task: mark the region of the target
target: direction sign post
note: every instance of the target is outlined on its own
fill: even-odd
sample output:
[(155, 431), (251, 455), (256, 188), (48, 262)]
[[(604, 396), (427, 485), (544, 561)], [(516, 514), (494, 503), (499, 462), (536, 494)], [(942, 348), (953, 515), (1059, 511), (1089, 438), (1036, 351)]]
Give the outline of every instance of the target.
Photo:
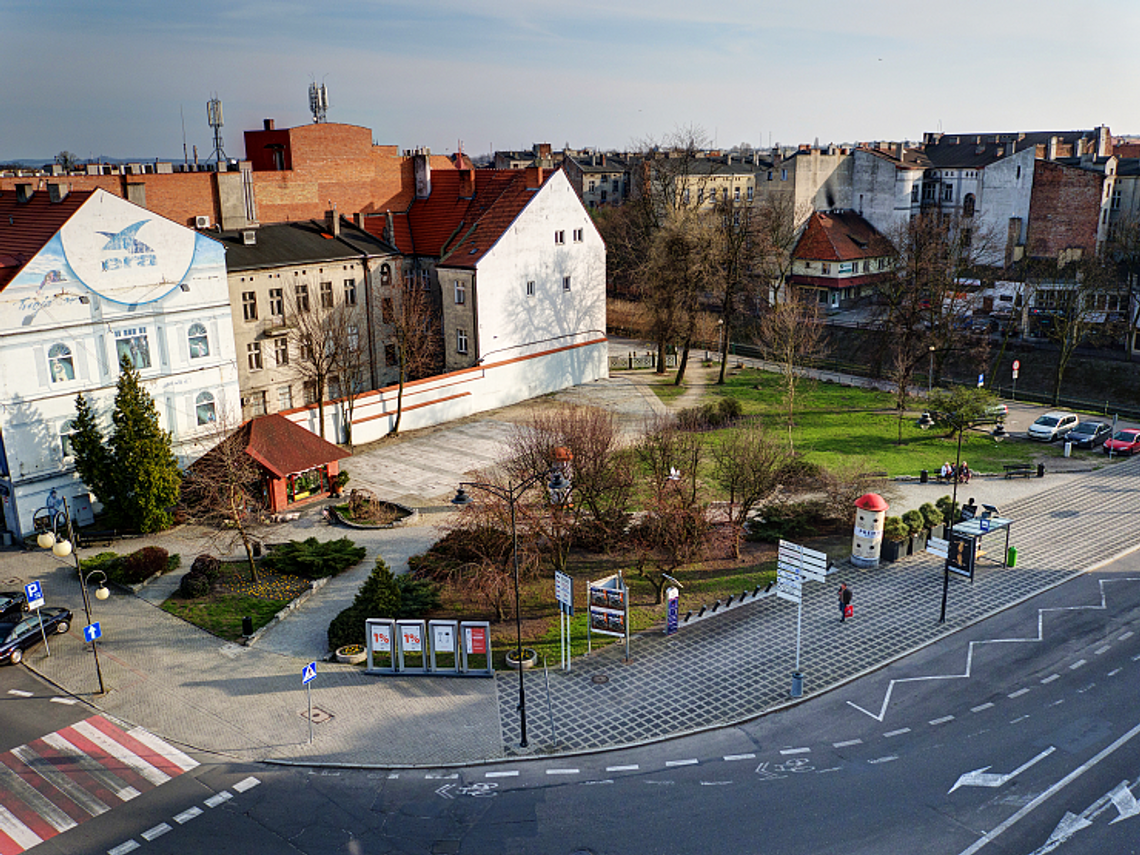
[(569, 671), (571, 668), (571, 618), (574, 613), (573, 588), (573, 580), (570, 575), (561, 571), (555, 571), (555, 587), (556, 599), (559, 605), (560, 623), (560, 651), (561, 669)]
[(1019, 360), (1014, 360), (1012, 364), (1012, 399), (1016, 402), (1016, 383), (1019, 374), (1020, 362)]
[(313, 724), (311, 694), (311, 684), (316, 677), (316, 662), (314, 661), (305, 666), (302, 672), (302, 682), (306, 689), (307, 694), (309, 730), (309, 744), (313, 744)]
[(802, 633), (802, 585), (804, 580), (824, 582), (828, 560), (825, 554), (780, 539), (777, 564), (777, 597), (797, 603), (798, 609), (797, 619), (795, 668), (792, 678), (791, 697), (798, 697), (802, 695), (802, 674), (800, 670), (800, 657)]
[[(28, 609), (38, 611), (44, 603), (42, 584), (38, 581), (33, 581), (24, 586)], [(46, 631), (43, 624), (42, 617), (40, 617), (39, 625), (40, 623), (41, 634), (47, 656), (51, 655), (47, 640)]]

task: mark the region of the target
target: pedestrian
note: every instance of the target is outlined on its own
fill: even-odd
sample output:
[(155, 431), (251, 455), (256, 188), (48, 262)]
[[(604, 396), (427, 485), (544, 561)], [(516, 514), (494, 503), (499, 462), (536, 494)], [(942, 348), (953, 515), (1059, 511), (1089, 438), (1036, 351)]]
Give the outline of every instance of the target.
[(960, 471), (962, 483), (969, 484), (971, 473), (967, 462), (963, 460)]
[(942, 466), (940, 471), (941, 479), (944, 481), (949, 481), (953, 474), (953, 466), (947, 460)]
[(838, 603), (841, 615), (840, 622), (844, 622), (848, 614), (851, 607), (852, 597), (852, 592), (845, 583), (841, 583), (838, 592)]

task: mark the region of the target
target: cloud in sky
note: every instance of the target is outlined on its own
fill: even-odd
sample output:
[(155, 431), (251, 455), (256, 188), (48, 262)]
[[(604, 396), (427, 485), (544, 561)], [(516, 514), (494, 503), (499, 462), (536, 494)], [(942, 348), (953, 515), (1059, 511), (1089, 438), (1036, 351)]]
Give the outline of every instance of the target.
[(0, 12), (0, 29), (10, 34), (0, 58), (7, 110), (0, 128), (0, 158), (48, 157), (63, 149), (90, 155), (179, 158), (182, 146), (181, 108), (188, 141), (204, 160), (212, 148), (203, 105), (215, 92), (224, 101), (226, 153), (243, 154), (242, 132), (273, 116), (281, 127), (308, 122), (307, 87), (314, 78), (330, 87), (329, 120), (370, 127), (377, 142), (440, 151), (527, 148), (535, 141), (619, 149), (688, 124), (702, 127), (721, 145), (916, 138), (929, 129), (963, 132), (1088, 128), (1105, 122), (1117, 133), (1140, 132), (1140, 107), (1130, 96), (1135, 74), (1128, 64), (1140, 9), (1132, 0), (1090, 0), (1078, 6), (1059, 0), (959, 0), (955, 3), (822, 0), (806, 3), (728, 0), (713, 4), (676, 0), (527, 4), (470, 0), (347, 0), (320, 4), (270, 0), (193, 0), (175, 5), (126, 0), (8, 0)]

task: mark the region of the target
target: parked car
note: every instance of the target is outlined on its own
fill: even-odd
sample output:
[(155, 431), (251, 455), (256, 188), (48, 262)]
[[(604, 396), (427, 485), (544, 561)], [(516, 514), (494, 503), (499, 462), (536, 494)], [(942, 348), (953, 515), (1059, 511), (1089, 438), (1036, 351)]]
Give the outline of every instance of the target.
[(1106, 454), (1132, 455), (1140, 451), (1140, 429), (1126, 429), (1118, 431), (1111, 439), (1106, 440), (1103, 447)]
[(987, 407), (985, 411), (987, 417), (995, 419), (1002, 422), (1008, 414), (1008, 405), (1004, 403), (999, 403)]
[(1091, 449), (1107, 440), (1111, 434), (1111, 426), (1107, 423), (1096, 421), (1081, 421), (1066, 437), (1066, 441), (1070, 442), (1077, 448)]
[[(39, 643), (46, 634), (62, 634), (68, 632), (72, 619), (72, 612), (66, 608), (56, 607), (45, 607), (29, 613), (17, 621), (7, 620), (0, 623), (0, 663), (7, 662), (18, 664), (22, 661), (24, 651)], [(43, 627), (41, 631), (41, 620)]]
[(1041, 416), (1029, 427), (1027, 434), (1030, 439), (1049, 442), (1065, 437), (1079, 422), (1078, 416), (1070, 412), (1060, 411), (1050, 411)]
[(7, 592), (0, 592), (0, 620), (9, 619), (18, 620), (20, 615), (27, 609), (27, 601), (24, 591), (15, 592), (9, 591)]

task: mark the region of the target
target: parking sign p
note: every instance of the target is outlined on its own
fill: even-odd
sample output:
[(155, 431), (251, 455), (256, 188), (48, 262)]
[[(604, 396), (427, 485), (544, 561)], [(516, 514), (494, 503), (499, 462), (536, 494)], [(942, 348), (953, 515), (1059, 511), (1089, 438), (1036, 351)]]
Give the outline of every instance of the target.
[(29, 609), (38, 609), (44, 604), (44, 600), (42, 586), (39, 581), (34, 581), (26, 584), (24, 589)]

